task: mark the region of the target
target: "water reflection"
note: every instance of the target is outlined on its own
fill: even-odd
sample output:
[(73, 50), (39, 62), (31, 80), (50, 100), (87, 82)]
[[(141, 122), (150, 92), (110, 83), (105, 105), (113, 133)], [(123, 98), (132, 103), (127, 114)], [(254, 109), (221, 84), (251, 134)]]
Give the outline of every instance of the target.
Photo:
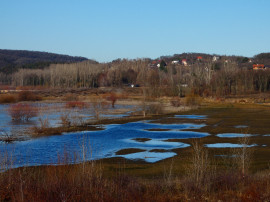
[[(94, 119), (93, 113), (91, 109), (69, 108), (66, 107), (66, 103), (32, 103), (32, 105), (39, 108), (39, 113), (38, 117), (34, 117), (27, 121), (16, 121), (12, 120), (8, 113), (9, 104), (0, 104), (0, 130), (3, 129), (7, 132), (9, 132), (12, 130), (19, 130), (21, 134), (28, 135), (28, 129), (36, 125), (40, 127), (40, 123), (39, 119), (43, 120), (47, 120), (50, 127), (58, 127), (62, 125), (61, 121), (61, 117), (68, 117), (71, 121), (76, 122), (85, 122)], [(110, 114), (101, 113), (99, 117), (108, 118), (120, 118), (124, 117), (129, 116), (134, 106), (130, 105), (115, 105), (115, 108), (109, 108)], [(123, 112), (116, 111), (119, 110), (124, 108)]]

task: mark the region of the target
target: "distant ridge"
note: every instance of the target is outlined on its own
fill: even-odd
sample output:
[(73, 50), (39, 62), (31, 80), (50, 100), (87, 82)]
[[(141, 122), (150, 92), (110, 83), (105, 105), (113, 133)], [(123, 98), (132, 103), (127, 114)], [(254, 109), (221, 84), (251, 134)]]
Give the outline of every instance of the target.
[[(35, 51), (19, 50), (12, 50), (0, 49), (0, 72), (7, 73), (12, 73), (16, 71), (21, 68), (32, 69), (41, 69), (50, 65), (50, 64), (57, 63), (70, 63), (81, 62), (87, 60), (88, 60), (88, 58), (82, 57), (77, 57), (59, 54), (44, 52)], [(92, 60), (93, 64), (97, 62)]]

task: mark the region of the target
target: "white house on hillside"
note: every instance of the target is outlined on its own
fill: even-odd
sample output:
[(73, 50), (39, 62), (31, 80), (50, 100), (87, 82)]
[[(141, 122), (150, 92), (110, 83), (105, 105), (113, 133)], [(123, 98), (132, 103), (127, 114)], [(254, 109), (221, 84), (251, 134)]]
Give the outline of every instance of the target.
[(219, 60), (221, 58), (218, 56), (213, 56), (213, 57), (212, 61), (215, 62)]
[(182, 59), (182, 65), (187, 66), (188, 64), (187, 65), (187, 60), (186, 59)]
[(178, 60), (174, 60), (173, 59), (172, 64), (179, 64), (179, 61)]

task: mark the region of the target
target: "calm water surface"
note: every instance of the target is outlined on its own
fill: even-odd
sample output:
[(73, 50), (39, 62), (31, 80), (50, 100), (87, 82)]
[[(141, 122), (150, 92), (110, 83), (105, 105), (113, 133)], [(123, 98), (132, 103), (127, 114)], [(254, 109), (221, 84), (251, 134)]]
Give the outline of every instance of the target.
[[(206, 126), (205, 124), (194, 124), (190, 123), (172, 124), (165, 124), (151, 123), (152, 120), (147, 121), (132, 122), (124, 124), (99, 125), (104, 130), (96, 131), (89, 131), (69, 133), (58, 135), (9, 143), (0, 142), (0, 155), (2, 162), (8, 156), (11, 160), (9, 163), (11, 167), (29, 166), (36, 165), (77, 163), (87, 160), (93, 160), (105, 158), (118, 157), (134, 160), (142, 160), (151, 163), (175, 156), (176, 154), (172, 149), (189, 147), (191, 145), (181, 142), (181, 139), (198, 138), (206, 137), (211, 134), (200, 132), (196, 132), (191, 130), (199, 129)], [(6, 112), (0, 114), (0, 126), (5, 127), (11, 130), (14, 126), (22, 129), (36, 122), (35, 119), (27, 125), (24, 123), (16, 123), (7, 118), (7, 113), (1, 104), (0, 109)], [(228, 143), (216, 143), (214, 144), (206, 144), (205, 147), (214, 148), (243, 147), (244, 145)], [(175, 115), (175, 119), (207, 119), (207, 116), (201, 115)], [(116, 152), (123, 149), (129, 149), (134, 148), (142, 149), (144, 151), (121, 155), (117, 155)], [(56, 124), (59, 118), (61, 110), (51, 114), (45, 114), (50, 120)], [(216, 135), (223, 138), (243, 137), (245, 134), (227, 133)], [(80, 115), (89, 116), (88, 112), (82, 112)], [(167, 141), (171, 139), (178, 139), (177, 142)], [(160, 148), (165, 152), (158, 152)], [(258, 145), (247, 145), (249, 147)], [(125, 114), (120, 115), (119, 116), (125, 116)], [(189, 131), (184, 130), (189, 129)]]
[[(133, 148), (138, 148), (146, 150), (145, 152), (135, 154), (123, 155), (118, 156), (134, 160), (143, 160), (147, 162), (155, 162), (176, 155), (173, 151), (171, 153), (171, 149), (188, 147), (190, 145), (179, 142), (167, 142), (168, 139), (176, 139), (199, 138), (208, 136), (210, 134), (190, 131), (183, 131), (183, 129), (190, 129), (199, 128), (205, 126), (204, 124), (152, 124), (147, 121), (145, 122), (135, 122), (124, 124), (115, 124), (102, 126), (105, 130), (97, 131), (89, 131), (73, 133), (66, 133), (62, 135), (38, 138), (19, 142), (15, 142), (11, 144), (0, 143), (0, 150), (2, 155), (7, 154), (11, 156), (13, 160), (12, 165), (14, 167), (49, 164), (56, 164), (65, 161), (64, 163), (73, 163), (77, 161), (99, 159), (103, 158), (116, 157), (116, 152), (122, 149)], [(169, 151), (163, 153), (149, 152), (154, 149), (163, 149)], [(154, 129), (152, 128), (165, 129), (170, 129), (167, 131), (147, 131), (147, 129)], [(137, 138), (147, 138), (150, 140), (143, 142), (133, 140)]]

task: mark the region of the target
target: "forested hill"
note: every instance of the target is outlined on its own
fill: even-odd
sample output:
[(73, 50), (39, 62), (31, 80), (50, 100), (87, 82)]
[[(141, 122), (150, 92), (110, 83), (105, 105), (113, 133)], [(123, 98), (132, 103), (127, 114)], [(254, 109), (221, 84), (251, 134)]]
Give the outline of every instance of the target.
[(16, 71), (21, 68), (34, 69), (41, 69), (53, 63), (69, 63), (80, 62), (89, 59), (82, 57), (75, 57), (66, 55), (56, 54), (52, 53), (35, 51), (17, 50), (6, 50), (0, 49), (0, 72), (7, 73), (12, 73)]

